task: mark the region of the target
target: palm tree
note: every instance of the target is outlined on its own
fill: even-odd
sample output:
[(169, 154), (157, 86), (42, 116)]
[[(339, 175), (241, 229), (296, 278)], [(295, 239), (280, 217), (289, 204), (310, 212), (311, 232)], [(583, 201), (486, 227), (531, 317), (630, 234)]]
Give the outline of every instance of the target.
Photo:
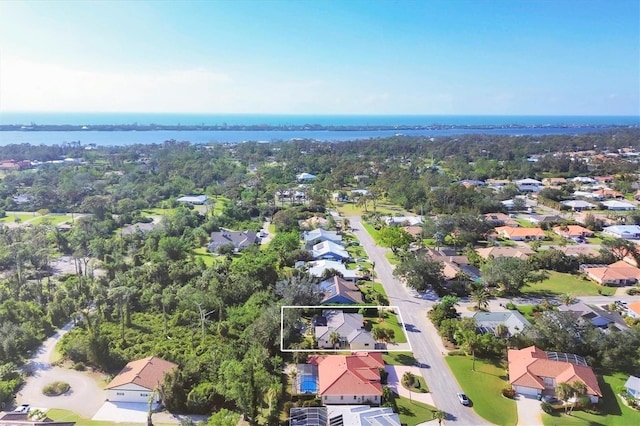
[[(565, 402), (574, 395), (574, 390), (570, 384), (565, 382), (561, 382), (563, 383), (560, 383), (556, 386), (555, 391), (557, 398)], [(565, 404), (565, 412), (567, 411), (567, 407)]]
[(438, 424), (441, 425), (443, 421), (446, 417), (446, 413), (444, 411), (440, 410), (436, 410), (432, 412), (433, 419), (437, 419), (438, 420)]
[(485, 310), (488, 306), (488, 302), (490, 295), (486, 287), (482, 286), (474, 290), (471, 294), (471, 299), (475, 302), (476, 306), (476, 310)]
[(339, 333), (336, 331), (334, 331), (330, 333), (329, 337), (329, 341), (335, 350), (339, 346), (341, 341), (341, 337)]
[(560, 297), (560, 299), (563, 304), (568, 306), (577, 302), (577, 299), (570, 294), (566, 293), (567, 294), (562, 294)]
[(508, 327), (504, 324), (501, 323), (496, 326), (495, 333), (496, 336), (501, 338), (505, 338), (509, 336), (509, 331)]
[(472, 357), (472, 371), (475, 371), (475, 353), (478, 348), (480, 344), (480, 337), (475, 330), (466, 329), (456, 331), (455, 335), (455, 339), (459, 342), (462, 349), (467, 353), (471, 353)]

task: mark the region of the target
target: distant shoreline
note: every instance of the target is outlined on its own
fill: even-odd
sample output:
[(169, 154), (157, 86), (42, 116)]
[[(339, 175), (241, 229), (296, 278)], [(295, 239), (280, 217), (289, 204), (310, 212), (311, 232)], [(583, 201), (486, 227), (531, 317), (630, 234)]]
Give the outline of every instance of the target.
[(143, 125), (134, 124), (66, 125), (48, 124), (38, 125), (34, 124), (26, 125), (22, 124), (0, 125), (0, 131), (36, 132), (41, 131), (77, 132), (96, 131), (106, 132), (117, 131), (139, 131), (143, 132), (162, 131), (290, 131), (294, 132), (307, 131), (354, 131), (382, 131), (437, 130), (475, 130), (518, 129), (592, 129), (597, 130), (627, 128), (639, 128), (640, 124), (519, 124), (515, 123), (500, 125), (493, 124), (479, 125), (446, 125), (442, 124), (424, 125), (326, 125), (316, 124), (294, 125), (272, 125), (268, 124), (254, 125), (164, 125), (157, 124)]

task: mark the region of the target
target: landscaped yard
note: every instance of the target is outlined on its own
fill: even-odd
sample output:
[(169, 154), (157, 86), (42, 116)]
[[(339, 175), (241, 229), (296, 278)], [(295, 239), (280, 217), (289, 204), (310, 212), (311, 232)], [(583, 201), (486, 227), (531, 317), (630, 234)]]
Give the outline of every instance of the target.
[(7, 216), (0, 219), (0, 223), (16, 222), (17, 218), (19, 222), (24, 222), (37, 217), (36, 213), (30, 212), (6, 212)]
[(597, 425), (608, 425), (617, 426), (636, 425), (640, 424), (640, 412), (627, 407), (615, 393), (619, 387), (623, 385), (628, 376), (618, 373), (615, 374), (602, 376), (604, 380), (599, 380), (600, 387), (604, 396), (601, 406), (601, 415), (597, 415), (578, 410), (573, 411), (570, 416), (564, 414), (562, 410), (557, 411), (552, 415), (542, 413), (542, 418), (544, 425), (582, 425), (586, 426)]
[(501, 393), (502, 389), (511, 386), (506, 379), (505, 365), (501, 362), (476, 358), (475, 367), (476, 371), (472, 371), (472, 356), (447, 356), (445, 359), (463, 390), (471, 400), (476, 413), (493, 424), (502, 425), (515, 425), (517, 421), (517, 411), (515, 401), (503, 397)]
[(403, 329), (399, 323), (397, 315), (391, 312), (385, 312), (384, 315), (385, 317), (381, 319), (377, 317), (365, 317), (366, 328), (371, 328), (374, 326), (378, 326), (382, 328), (389, 329), (393, 330), (395, 336), (393, 340), (396, 343), (406, 343), (407, 341), (406, 336)]
[(63, 222), (71, 220), (71, 214), (48, 214), (44, 216), (39, 216), (33, 219), (29, 220), (28, 224), (37, 225), (46, 222), (52, 225), (57, 225)]
[(426, 404), (414, 401), (410, 401), (409, 398), (399, 397), (396, 400), (401, 424), (409, 426), (414, 426), (429, 421), (433, 419), (433, 412), (437, 410), (437, 408)]
[(549, 271), (549, 275), (547, 279), (541, 282), (526, 286), (522, 288), (522, 293), (531, 296), (556, 296), (564, 294), (568, 294), (575, 296), (613, 295), (616, 289), (612, 287), (601, 286), (589, 280), (584, 279), (582, 276), (556, 272), (554, 271)]

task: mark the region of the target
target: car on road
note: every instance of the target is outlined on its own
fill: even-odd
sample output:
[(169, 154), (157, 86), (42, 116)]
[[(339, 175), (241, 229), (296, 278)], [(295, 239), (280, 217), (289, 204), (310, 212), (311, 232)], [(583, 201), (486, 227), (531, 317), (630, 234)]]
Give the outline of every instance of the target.
[(28, 414), (30, 410), (30, 405), (28, 404), (23, 404), (19, 406), (13, 411), (16, 413), (23, 413)]
[(461, 404), (465, 406), (469, 406), (470, 405), (470, 401), (466, 395), (467, 394), (461, 393), (457, 393), (457, 396)]

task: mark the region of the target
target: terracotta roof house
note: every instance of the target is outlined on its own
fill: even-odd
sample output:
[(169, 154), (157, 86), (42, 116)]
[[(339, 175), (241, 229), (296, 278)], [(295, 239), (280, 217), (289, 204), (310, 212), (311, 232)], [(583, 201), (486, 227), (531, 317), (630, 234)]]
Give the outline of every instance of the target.
[(567, 182), (566, 178), (560, 177), (554, 177), (550, 178), (544, 178), (542, 181), (543, 185), (548, 186), (558, 186), (565, 185)]
[(542, 229), (538, 228), (510, 227), (508, 226), (501, 227), (497, 227), (495, 230), (498, 235), (504, 238), (514, 241), (525, 241), (540, 240), (546, 237), (545, 233)]
[(491, 333), (496, 334), (496, 329), (501, 323), (507, 327), (510, 336), (520, 333), (530, 326), (529, 321), (517, 311), (498, 311), (496, 312), (477, 312), (472, 316), (475, 320), (477, 329), (481, 333)]
[(535, 254), (535, 251), (527, 247), (516, 247), (498, 246), (493, 247), (489, 247), (476, 249), (476, 253), (484, 259), (488, 259), (491, 257), (515, 257), (523, 259), (527, 258), (531, 255)]
[(369, 332), (364, 329), (364, 319), (361, 314), (353, 313), (347, 313), (340, 309), (324, 310), (322, 316), (314, 318), (315, 328), (315, 337), (319, 348), (328, 349), (337, 349), (331, 341), (331, 334), (337, 332), (340, 336), (340, 341), (337, 348), (345, 348), (353, 350), (371, 350), (375, 349), (375, 341)]
[(584, 227), (577, 225), (569, 225), (565, 226), (557, 226), (552, 229), (557, 234), (565, 238), (577, 238), (592, 237), (594, 234), (594, 232)]
[[(165, 375), (178, 367), (177, 364), (167, 361), (157, 357), (152, 356), (142, 359), (129, 362), (113, 379), (106, 387), (108, 401), (117, 402), (137, 402), (148, 403), (150, 397), (155, 389), (163, 380)], [(156, 394), (156, 403), (160, 402), (160, 396)]]
[(489, 224), (493, 226), (506, 226), (517, 227), (519, 226), (518, 222), (509, 216), (503, 213), (488, 213), (484, 215), (485, 221)]
[(321, 304), (363, 304), (363, 296), (359, 289), (353, 282), (345, 280), (337, 275), (320, 283), (319, 288), (323, 295), (323, 298)]
[(629, 303), (627, 307), (627, 315), (631, 316), (633, 318), (640, 318), (640, 301), (634, 301), (636, 302)]
[(639, 281), (640, 281), (640, 269), (629, 264), (623, 261), (619, 261), (610, 265), (604, 266), (584, 267), (583, 270), (587, 277), (602, 285), (613, 286), (618, 286), (633, 285)]
[(621, 315), (616, 312), (610, 312), (593, 305), (588, 305), (583, 302), (579, 302), (568, 305), (563, 304), (558, 306), (558, 311), (570, 312), (574, 314), (576, 318), (590, 323), (596, 327), (604, 329), (608, 328), (612, 324), (619, 330), (623, 330), (628, 328), (624, 322)]
[(381, 353), (369, 353), (361, 352), (349, 355), (318, 355), (310, 356), (308, 362), (318, 366), (318, 394), (324, 405), (335, 404), (362, 404), (381, 405), (382, 387), (380, 381), (380, 369), (385, 368)]
[(603, 188), (593, 191), (593, 193), (602, 197), (603, 198), (624, 198), (623, 194), (617, 191), (610, 189), (606, 188)]
[(508, 353), (508, 370), (509, 380), (514, 389), (520, 394), (532, 396), (541, 395), (554, 395), (557, 384), (562, 383), (572, 383), (578, 380), (586, 385), (588, 395), (593, 403), (597, 403), (603, 395), (599, 387), (597, 379), (593, 371), (587, 364), (583, 357), (577, 355), (553, 352), (546, 352), (533, 346), (518, 350), (510, 349)]
[(422, 226), (418, 225), (407, 225), (409, 226), (404, 226), (403, 229), (408, 233), (415, 239), (415, 238), (419, 238), (422, 236), (423, 230)]
[(594, 180), (600, 183), (611, 183), (614, 181), (614, 177), (612, 176), (596, 176), (595, 175)]
[(466, 256), (456, 255), (450, 255), (448, 256), (434, 249), (429, 248), (424, 251), (432, 260), (442, 263), (443, 267), (442, 273), (446, 280), (453, 280), (458, 277), (462, 273), (468, 275), (471, 279), (475, 279), (479, 278), (481, 274), (479, 269), (471, 264), (469, 260)]
[(603, 228), (603, 233), (617, 238), (630, 239), (640, 239), (640, 226), (636, 225), (615, 225)]
[(230, 244), (233, 245), (235, 250), (241, 250), (259, 242), (256, 231), (216, 231), (211, 233), (211, 241), (208, 246), (208, 250), (211, 252), (215, 252), (219, 247)]
[(554, 246), (553, 248), (562, 252), (568, 256), (578, 256), (582, 255), (589, 256), (596, 256), (600, 253), (595, 249), (591, 247), (587, 246), (575, 245), (568, 245), (563, 247), (559, 246)]

